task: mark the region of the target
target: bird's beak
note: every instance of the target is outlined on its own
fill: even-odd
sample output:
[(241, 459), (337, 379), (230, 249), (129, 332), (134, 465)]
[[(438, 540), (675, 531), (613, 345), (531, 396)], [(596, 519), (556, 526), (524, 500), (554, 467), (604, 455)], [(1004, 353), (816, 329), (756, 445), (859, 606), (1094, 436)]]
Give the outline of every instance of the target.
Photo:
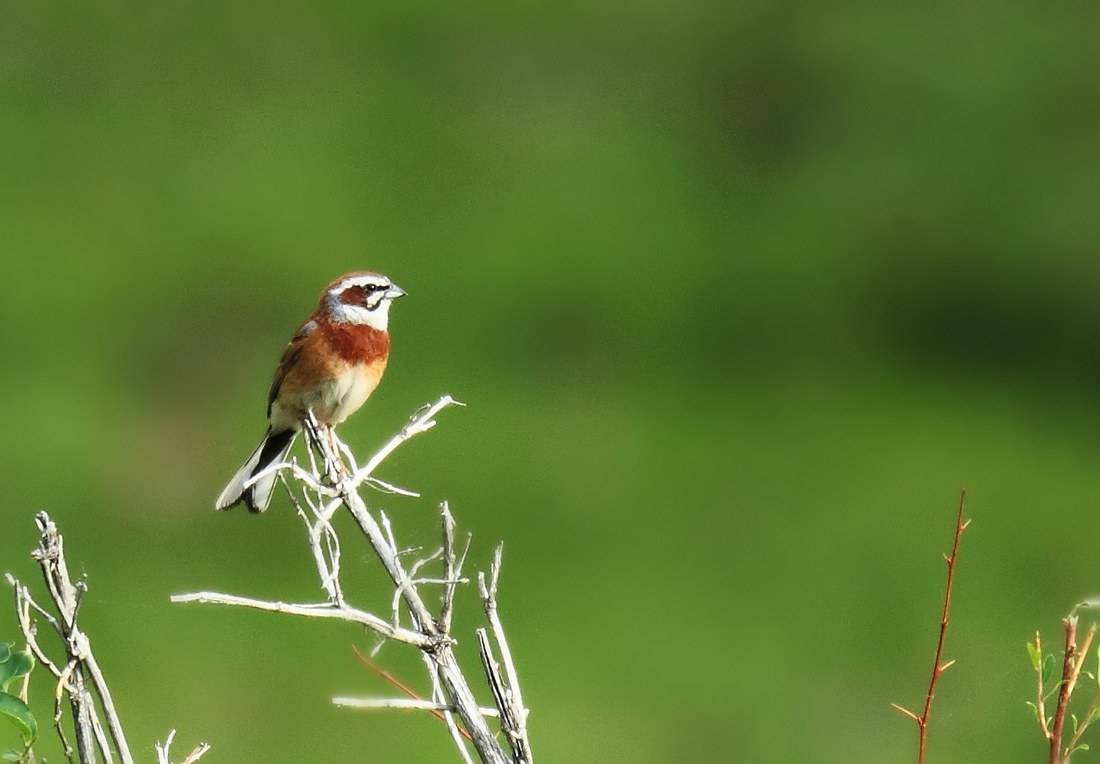
[(387, 299), (392, 300), (406, 295), (407, 292), (395, 284), (391, 284), (385, 292), (383, 296)]

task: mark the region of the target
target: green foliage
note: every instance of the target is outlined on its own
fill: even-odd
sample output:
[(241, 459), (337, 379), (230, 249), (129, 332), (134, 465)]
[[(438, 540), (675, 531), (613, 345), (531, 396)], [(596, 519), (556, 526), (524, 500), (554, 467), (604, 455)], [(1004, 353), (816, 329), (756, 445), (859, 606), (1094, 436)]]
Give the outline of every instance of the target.
[(5, 692), (0, 692), (0, 715), (12, 722), (19, 731), (25, 746), (30, 746), (37, 736), (38, 727), (37, 721), (28, 706), (20, 698)]
[(1054, 654), (1048, 653), (1044, 658), (1042, 665), (1041, 679), (1044, 686), (1046, 686), (1054, 675), (1057, 665), (1057, 659)]
[[(964, 556), (956, 606), (959, 670), (937, 700), (941, 761), (1005, 764), (1036, 743), (1020, 719), (1018, 642), (1052, 606), (1100, 585), (1087, 540), (1095, 534), (1100, 494), (1098, 116), (1095, 3), (611, 2), (113, 3), (7, 2), (0, 31), (0, 272), (7, 433), (0, 563), (25, 564), (34, 508), (50, 505), (70, 536), (74, 567), (93, 573), (100, 616), (115, 629), (96, 648), (139, 739), (153, 740), (167, 721), (212, 738), (220, 761), (301, 762), (291, 743), (308, 729), (315, 761), (387, 760), (446, 761), (450, 740), (414, 714), (348, 718), (323, 702), (349, 671), (346, 639), (314, 624), (170, 607), (166, 593), (212, 587), (254, 595), (309, 597), (299, 522), (282, 499), (262, 518), (210, 512), (212, 498), (259, 439), (272, 365), (327, 280), (350, 268), (381, 268), (411, 292), (395, 311), (388, 378), (343, 433), (359, 453), (384, 441), (416, 406), (445, 391), (471, 404), (396, 459), (383, 477), (425, 492), (422, 504), (379, 496), (416, 545), (436, 543), (431, 502), (446, 497), (475, 539), (470, 561), (504, 538), (506, 621), (528, 697), (539, 760), (649, 764), (693, 760), (859, 764), (908, 759), (909, 729), (881, 721), (882, 699), (911, 688), (923, 665), (899, 679), (908, 656), (923, 656), (937, 588), (924, 564), (941, 545), (941, 511), (965, 483), (989, 533)], [(669, 638), (660, 616), (705, 613), (689, 638)], [(272, 666), (311, 655), (310, 671), (290, 679)], [(175, 716), (151, 701), (172, 686)]]
[[(1054, 654), (1042, 655), (1039, 634), (1035, 636), (1035, 641), (1026, 643), (1030, 665), (1037, 678), (1036, 701), (1026, 701), (1048, 745), (1054, 746), (1059, 726), (1057, 719), (1060, 713), (1069, 719), (1069, 734), (1067, 742), (1064, 728), (1057, 736), (1059, 762), (1066, 764), (1075, 753), (1091, 750), (1082, 740), (1089, 728), (1100, 716), (1100, 688), (1096, 689), (1091, 696), (1087, 712), (1082, 718), (1070, 709), (1071, 704), (1078, 703), (1082, 684), (1078, 681), (1082, 675), (1090, 677), (1100, 683), (1100, 669), (1095, 676), (1084, 668), (1084, 662), (1089, 656), (1076, 651), (1085, 649), (1092, 642), (1096, 628), (1094, 624), (1080, 647), (1076, 642), (1065, 649), (1071, 650), (1075, 658), (1070, 679), (1063, 679), (1060, 674), (1056, 681), (1051, 681), (1057, 659)], [(1060, 692), (1068, 681), (1071, 689), (1067, 697), (1063, 699)], [(1076, 619), (1076, 613), (1085, 603), (1074, 608), (1069, 617)], [(1100, 645), (1097, 649), (1097, 661), (1100, 662)], [(1095, 603), (1087, 603), (1092, 608)]]
[(1042, 658), (1040, 649), (1037, 645), (1029, 641), (1026, 645), (1033, 671), (1039, 671)]
[(13, 680), (30, 673), (34, 666), (34, 658), (27, 650), (13, 651), (14, 643), (0, 642), (0, 690), (6, 690)]
[[(34, 658), (27, 650), (15, 651), (13, 643), (0, 642), (0, 717), (5, 718), (16, 727), (23, 741), (24, 749), (28, 749), (38, 735), (38, 724), (30, 708), (17, 696), (8, 692), (9, 686), (15, 681), (29, 674), (34, 668)], [(10, 751), (4, 754), (5, 759), (11, 761), (20, 761), (23, 757), (23, 753)]]

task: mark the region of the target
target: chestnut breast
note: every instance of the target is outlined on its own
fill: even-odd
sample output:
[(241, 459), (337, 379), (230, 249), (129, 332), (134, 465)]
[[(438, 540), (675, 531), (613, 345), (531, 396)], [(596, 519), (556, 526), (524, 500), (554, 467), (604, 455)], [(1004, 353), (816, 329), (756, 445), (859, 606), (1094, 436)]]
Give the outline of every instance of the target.
[(297, 429), (297, 424), (310, 409), (321, 424), (332, 426), (340, 424), (366, 401), (380, 382), (388, 361), (389, 343), (388, 334), (364, 325), (335, 325), (322, 320), (317, 330), (304, 337), (296, 357), (281, 382), (277, 398), (272, 402), (271, 421), (274, 426), (278, 421)]
[(355, 364), (363, 363), (370, 364), (380, 360), (384, 361), (388, 358), (390, 341), (388, 333), (364, 324), (336, 324), (323, 320), (320, 324), (321, 331), (332, 352), (348, 363)]

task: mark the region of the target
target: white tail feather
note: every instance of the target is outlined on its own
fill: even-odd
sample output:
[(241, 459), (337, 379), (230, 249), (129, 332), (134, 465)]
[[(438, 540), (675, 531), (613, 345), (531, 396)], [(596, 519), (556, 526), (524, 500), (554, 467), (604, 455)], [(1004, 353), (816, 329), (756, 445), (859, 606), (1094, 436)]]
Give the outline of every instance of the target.
[(243, 500), (252, 511), (263, 512), (270, 504), (277, 478), (277, 472), (270, 473), (246, 488), (246, 484), (258, 470), (272, 463), (284, 460), (294, 441), (293, 434), (288, 440), (286, 444), (279, 452), (267, 460), (267, 464), (259, 465), (264, 453), (265, 448), (272, 433), (269, 431), (222, 491), (215, 503), (216, 509), (223, 510), (228, 509)]
[(245, 490), (244, 485), (250, 478), (259, 460), (262, 451), (267, 439), (266, 433), (265, 436), (244, 463), (238, 470), (225, 487), (215, 502), (215, 507), (219, 510), (228, 509), (240, 501)]

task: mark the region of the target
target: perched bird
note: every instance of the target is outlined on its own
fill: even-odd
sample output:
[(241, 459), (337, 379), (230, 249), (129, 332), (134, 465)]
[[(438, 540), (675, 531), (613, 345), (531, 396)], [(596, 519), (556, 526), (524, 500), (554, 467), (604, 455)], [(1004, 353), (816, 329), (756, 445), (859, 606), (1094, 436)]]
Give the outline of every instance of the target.
[(322, 427), (331, 428), (343, 422), (363, 404), (379, 384), (387, 363), (390, 343), (388, 329), (391, 302), (407, 293), (385, 276), (368, 272), (353, 272), (338, 278), (326, 287), (314, 312), (301, 326), (289, 342), (278, 365), (268, 396), (268, 427), (261, 442), (229, 482), (216, 501), (217, 510), (229, 509), (242, 501), (251, 512), (263, 512), (270, 504), (276, 479), (274, 473), (245, 488), (245, 484), (271, 464), (284, 459), (309, 412)]

